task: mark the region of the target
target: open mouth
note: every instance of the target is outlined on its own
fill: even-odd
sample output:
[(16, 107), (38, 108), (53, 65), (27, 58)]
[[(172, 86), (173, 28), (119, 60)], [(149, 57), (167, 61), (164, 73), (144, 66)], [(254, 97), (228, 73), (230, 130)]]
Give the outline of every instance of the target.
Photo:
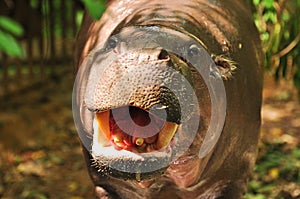
[(100, 112), (96, 112), (93, 123), (93, 129), (94, 127), (92, 150), (91, 152), (95, 166), (98, 170), (107, 171), (106, 173), (113, 177), (139, 181), (147, 179), (151, 179), (164, 173), (167, 168), (173, 160), (176, 149), (177, 142), (176, 133), (181, 125), (167, 121), (158, 115), (153, 114), (149, 111), (133, 106), (123, 106), (121, 107), (115, 108)]
[(131, 106), (125, 106), (95, 113), (94, 124), (94, 138), (94, 144), (100, 145), (103, 148), (113, 147), (116, 152), (123, 150), (137, 154), (148, 153), (162, 151), (172, 144), (172, 142), (179, 125), (175, 123), (166, 121), (163, 119), (147, 111), (137, 107)]

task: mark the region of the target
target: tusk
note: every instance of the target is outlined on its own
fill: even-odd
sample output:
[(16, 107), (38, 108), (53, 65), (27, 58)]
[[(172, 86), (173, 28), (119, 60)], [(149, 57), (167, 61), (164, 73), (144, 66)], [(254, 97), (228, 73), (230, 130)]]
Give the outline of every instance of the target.
[(159, 132), (158, 137), (157, 146), (156, 144), (157, 150), (159, 150), (167, 146), (170, 142), (178, 128), (179, 125), (178, 125), (174, 123), (169, 122), (165, 122), (165, 123), (161, 131)]
[(110, 112), (108, 111), (104, 111), (106, 112), (96, 113), (96, 116), (94, 120), (94, 133), (97, 133), (98, 137), (98, 143), (103, 144), (101, 145), (105, 146), (109, 144), (110, 137), (109, 120)]

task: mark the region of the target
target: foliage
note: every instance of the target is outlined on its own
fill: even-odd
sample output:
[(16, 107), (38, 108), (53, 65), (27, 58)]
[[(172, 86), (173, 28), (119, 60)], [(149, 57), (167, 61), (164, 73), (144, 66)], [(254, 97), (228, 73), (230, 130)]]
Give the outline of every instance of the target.
[(285, 79), (293, 79), (295, 85), (299, 90), (300, 95), (300, 23), (300, 0), (249, 0), (252, 4), (255, 22), (260, 32), (263, 45), (263, 49), (266, 55), (266, 67), (271, 74), (273, 74), (276, 80)]
[[(257, 163), (254, 169), (255, 173), (255, 177), (249, 184), (249, 189), (245, 199), (257, 199), (278, 198), (295, 198), (289, 193), (292, 192), (294, 191), (285, 190), (292, 186), (296, 187), (300, 185), (300, 149), (296, 148), (286, 150), (286, 144), (278, 143), (264, 143), (264, 145), (261, 149), (261, 154), (258, 159)], [(282, 187), (283, 181), (286, 187)], [(293, 187), (289, 189), (297, 189)]]
[(84, 4), (86, 8), (92, 17), (96, 19), (100, 19), (101, 16), (105, 9), (105, 1), (103, 0), (82, 0), (82, 1)]
[(0, 53), (1, 51), (3, 52), (10, 56), (15, 57), (22, 57), (23, 55), (23, 51), (19, 43), (17, 42), (15, 37), (24, 35), (23, 34), (23, 29), (20, 24), (19, 24), (15, 21), (9, 18), (4, 16), (0, 16)]

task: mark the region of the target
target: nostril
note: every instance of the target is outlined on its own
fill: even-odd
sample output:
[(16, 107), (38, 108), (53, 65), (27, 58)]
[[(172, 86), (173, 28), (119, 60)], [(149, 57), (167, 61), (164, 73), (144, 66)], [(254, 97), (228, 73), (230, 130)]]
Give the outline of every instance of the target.
[(162, 49), (159, 55), (158, 56), (159, 61), (160, 60), (164, 60), (169, 59), (169, 55), (167, 51), (163, 49)]

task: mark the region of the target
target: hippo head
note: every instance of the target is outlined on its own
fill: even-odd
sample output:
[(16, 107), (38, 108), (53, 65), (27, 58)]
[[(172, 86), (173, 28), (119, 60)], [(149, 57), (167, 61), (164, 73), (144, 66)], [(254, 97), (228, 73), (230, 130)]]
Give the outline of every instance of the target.
[(195, 182), (204, 168), (223, 128), (226, 109), (225, 93), (221, 76), (215, 66), (214, 62), (202, 42), (177, 30), (155, 26), (139, 27), (133, 27), (129, 26), (114, 34), (92, 51), (82, 64), (78, 73), (74, 88), (73, 109), (76, 125), (83, 144), (90, 153), (94, 165), (100, 173), (116, 178), (139, 181), (156, 178), (164, 173), (174, 178), (184, 171), (187, 179), (180, 179), (184, 186)]

